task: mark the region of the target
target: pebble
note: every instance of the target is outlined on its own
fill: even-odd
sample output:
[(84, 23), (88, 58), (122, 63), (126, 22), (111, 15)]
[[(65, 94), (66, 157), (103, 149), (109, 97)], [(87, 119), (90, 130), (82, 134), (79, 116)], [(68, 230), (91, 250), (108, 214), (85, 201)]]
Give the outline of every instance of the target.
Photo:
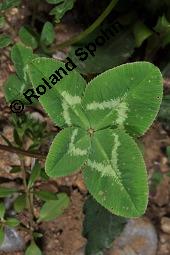
[(0, 251), (7, 252), (11, 252), (11, 253), (16, 251), (20, 251), (24, 249), (24, 242), (23, 240), (19, 235), (15, 229), (6, 227), (5, 230), (5, 237), (3, 242), (1, 246), (0, 247)]
[(115, 241), (113, 244), (113, 248), (110, 251), (108, 255), (156, 255), (157, 246), (158, 244), (157, 235), (155, 229), (150, 221), (146, 218), (141, 218), (137, 219), (129, 220), (122, 233)]
[(164, 233), (170, 234), (170, 218), (166, 217), (163, 217), (161, 220), (161, 228)]

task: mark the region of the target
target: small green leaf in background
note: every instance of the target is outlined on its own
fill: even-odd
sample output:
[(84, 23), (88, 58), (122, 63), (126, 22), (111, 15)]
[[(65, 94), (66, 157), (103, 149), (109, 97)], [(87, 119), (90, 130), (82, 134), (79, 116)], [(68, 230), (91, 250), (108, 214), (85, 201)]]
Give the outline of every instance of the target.
[(61, 193), (57, 195), (57, 200), (53, 200), (49, 201), (46, 202), (41, 209), (40, 214), (40, 218), (39, 216), (38, 222), (43, 221), (48, 221), (53, 220), (57, 217), (63, 214), (64, 210), (68, 207), (69, 203), (69, 198), (66, 193)]
[(20, 195), (15, 201), (14, 204), (14, 208), (17, 213), (21, 213), (19, 212), (23, 211), (24, 208), (26, 208), (26, 198), (25, 194)]
[(5, 20), (3, 16), (0, 16), (0, 28), (2, 28), (5, 24)]
[(167, 146), (166, 148), (166, 152), (169, 160), (170, 162), (170, 146)]
[(21, 171), (21, 167), (19, 166), (12, 166), (12, 170), (11, 168), (10, 173), (17, 173)]
[(137, 48), (138, 47), (140, 47), (145, 40), (153, 34), (153, 33), (143, 22), (139, 21), (134, 25), (134, 26), (133, 30), (135, 38)]
[(40, 163), (37, 161), (36, 161), (34, 166), (32, 170), (31, 169), (31, 173), (28, 184), (28, 188), (31, 188), (29, 187), (33, 186), (34, 182), (37, 180), (40, 175), (41, 167)]
[(21, 2), (21, 0), (3, 0), (2, 4), (1, 2), (0, 5), (0, 11), (3, 10), (5, 10), (13, 7), (17, 7)]
[(160, 110), (158, 116), (159, 119), (163, 122), (167, 123), (168, 126), (170, 122), (170, 95), (166, 95), (165, 97), (164, 95), (161, 105)]
[(43, 43), (48, 46), (49, 45), (53, 43), (55, 38), (55, 32), (53, 24), (50, 22), (46, 22), (44, 25), (41, 35), (40, 41), (42, 42), (40, 43)]
[(116, 216), (114, 215), (104, 208), (99, 204), (91, 197), (89, 197), (85, 203), (84, 208), (85, 217), (83, 225), (83, 236), (88, 239), (87, 240), (86, 248), (85, 253), (87, 255), (96, 255), (98, 254), (103, 255), (104, 250), (110, 248), (111, 245), (114, 239), (119, 236), (119, 235), (122, 231), (127, 221), (125, 218)]
[(160, 17), (159, 18), (155, 27), (154, 30), (160, 34), (161, 38), (161, 43), (162, 47), (164, 47), (170, 43), (170, 23), (167, 19), (165, 15), (164, 15)]
[(16, 192), (17, 192), (17, 189), (2, 187), (0, 187), (0, 198), (6, 197), (11, 195)]
[(5, 235), (4, 230), (4, 228), (0, 227), (0, 245), (3, 243)]
[(27, 74), (25, 68), (29, 61), (30, 62), (35, 56), (31, 48), (24, 45), (20, 43), (18, 43), (14, 45), (11, 51), (11, 58), (13, 63), (16, 70), (16, 72), (19, 78), (23, 81), (27, 83), (29, 83), (29, 78), (28, 80)]
[(58, 24), (62, 18), (65, 14), (65, 13), (73, 8), (75, 1), (76, 0), (63, 0), (62, 2), (60, 1), (57, 2), (60, 3), (60, 4), (56, 6), (56, 7), (51, 10), (50, 15), (55, 15), (55, 20)]
[(46, 168), (42, 168), (40, 175), (43, 181), (44, 180), (49, 180), (49, 176), (46, 174), (45, 169)]
[(30, 46), (31, 48), (36, 49), (38, 47), (38, 43), (36, 39), (28, 29), (29, 28), (27, 28), (23, 26), (22, 26), (19, 31), (19, 35), (21, 40), (26, 46)]
[(63, 2), (65, 0), (47, 0), (48, 3), (53, 4), (59, 4)]
[(34, 241), (33, 240), (26, 250), (25, 255), (42, 255), (42, 252), (41, 251)]
[(12, 40), (10, 36), (6, 35), (0, 35), (0, 48), (2, 48), (7, 47), (10, 43), (11, 45)]
[(163, 178), (163, 175), (160, 171), (156, 170), (155, 170), (151, 178), (151, 183), (150, 190), (154, 192), (155, 192), (158, 185), (159, 185)]
[(6, 225), (7, 225), (12, 228), (13, 228), (17, 227), (20, 223), (20, 221), (15, 218), (8, 218), (6, 221)]
[(35, 193), (40, 199), (44, 201), (55, 200), (57, 199), (57, 195), (54, 193), (43, 190), (39, 191)]
[(34, 238), (35, 239), (43, 237), (43, 234), (38, 232), (34, 232), (33, 234)]
[(18, 76), (14, 74), (10, 74), (7, 79), (4, 83), (4, 92), (6, 100), (8, 103), (12, 102), (12, 101), (17, 99), (21, 99), (22, 102), (25, 103), (27, 102), (24, 96), (23, 95), (24, 90), (25, 92), (26, 86), (25, 82), (17, 77)]
[(5, 214), (5, 207), (3, 203), (0, 203), (0, 219), (3, 219)]
[(13, 133), (14, 141), (17, 146), (21, 147), (22, 145), (22, 140), (23, 142), (22, 137), (22, 133), (21, 135), (18, 131), (20, 130), (18, 130), (15, 128), (14, 127)]
[(164, 15), (160, 17), (159, 18), (155, 27), (154, 28), (155, 31), (159, 33), (162, 33), (166, 31), (170, 31), (170, 23), (167, 19), (165, 15)]

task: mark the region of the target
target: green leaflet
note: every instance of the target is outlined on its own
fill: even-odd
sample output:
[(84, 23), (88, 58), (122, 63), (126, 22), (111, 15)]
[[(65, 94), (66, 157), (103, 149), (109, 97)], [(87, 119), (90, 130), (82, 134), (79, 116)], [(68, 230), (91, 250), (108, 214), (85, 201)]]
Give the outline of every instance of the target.
[(1, 1), (3, 3), (0, 3), (0, 11), (2, 11), (13, 7), (17, 6), (22, 2), (19, 0), (5, 0)]
[(92, 140), (92, 148), (87, 162), (87, 166), (84, 171), (84, 178), (88, 189), (98, 202), (114, 214), (127, 217), (136, 217), (142, 215), (145, 211), (147, 204), (148, 189), (147, 180), (147, 175), (144, 162), (140, 151), (132, 138), (123, 131), (119, 130), (106, 129), (101, 131), (96, 132)]
[(37, 161), (36, 161), (34, 166), (31, 172), (31, 173), (28, 184), (28, 188), (31, 188), (37, 179), (39, 178), (41, 170), (41, 166), (39, 162)]
[(84, 174), (85, 181), (89, 191), (98, 202), (111, 212), (124, 217), (136, 217), (142, 215), (145, 211), (148, 199), (148, 190), (146, 168), (140, 151), (134, 140), (127, 133), (134, 136), (138, 136), (145, 133), (154, 120), (159, 109), (162, 97), (162, 77), (159, 70), (153, 64), (146, 62), (138, 62), (129, 64), (125, 64), (107, 71), (93, 79), (86, 88), (86, 83), (79, 73), (75, 71), (76, 66), (69, 57), (65, 65), (59, 61), (43, 58), (39, 58), (34, 60), (29, 64), (27, 69), (32, 83), (37, 94), (39, 94), (39, 85), (46, 80), (46, 92), (38, 98), (47, 112), (57, 125), (66, 128), (59, 133), (52, 143), (46, 162), (45, 168), (48, 175), (52, 177), (65, 176), (72, 173), (80, 168), (84, 163), (85, 167)]
[(24, 90), (26, 89), (26, 85), (24, 81), (18, 78), (18, 76), (14, 74), (11, 74), (5, 82), (4, 85), (5, 99), (6, 97), (7, 102), (12, 102), (12, 101), (17, 99), (18, 98), (22, 99), (22, 103), (23, 102), (27, 103), (23, 95)]
[(85, 250), (85, 254), (88, 255), (104, 255), (105, 253), (105, 249), (106, 249), (110, 248), (112, 244), (114, 239), (119, 236), (123, 229), (127, 220), (123, 217), (119, 217), (114, 215), (107, 210), (98, 203), (90, 196), (89, 196), (84, 205), (84, 212), (85, 216), (83, 224), (83, 235), (87, 240), (87, 242)]
[(83, 164), (88, 157), (89, 150), (90, 144), (90, 140), (86, 132), (81, 129), (77, 128), (66, 128), (63, 130), (57, 135), (52, 144), (46, 160), (46, 171), (48, 175), (53, 177), (55, 176), (59, 177), (60, 176), (65, 176), (79, 169)]
[(1, 246), (4, 240), (5, 235), (4, 230), (4, 228), (2, 227), (0, 227), (0, 244)]
[(159, 69), (150, 63), (146, 62), (134, 62), (136, 63), (125, 64), (109, 70), (98, 76), (90, 82), (86, 90), (82, 103), (92, 128), (95, 130), (103, 129), (109, 126), (124, 127), (131, 135), (140, 135), (145, 133), (154, 120), (159, 109), (162, 97), (162, 77)]
[(0, 49), (1, 49), (8, 46), (10, 43), (11, 45), (12, 39), (7, 35), (3, 34), (1, 35), (0, 36)]
[(14, 208), (17, 213), (19, 213), (24, 210), (25, 207), (26, 209), (26, 198), (25, 194), (23, 194), (18, 197), (17, 198), (14, 203)]
[(3, 203), (0, 203), (0, 220), (4, 218), (5, 212), (5, 207)]
[(53, 1), (51, 0), (47, 2), (54, 4), (55, 2), (59, 4), (51, 10), (50, 15), (55, 15), (55, 20), (58, 24), (59, 23), (61, 19), (62, 19), (66, 12), (72, 9), (74, 5), (75, 1), (76, 0), (69, 0), (57, 1)]
[(64, 193), (61, 193), (57, 195), (57, 199), (55, 200), (50, 200), (46, 202), (45, 203), (41, 209), (40, 214), (38, 221), (38, 222), (43, 221), (48, 221), (53, 220), (63, 214), (63, 212), (68, 206), (70, 201), (68, 195)]
[(53, 24), (50, 22), (46, 22), (43, 27), (42, 34), (41, 32), (41, 36), (40, 40), (42, 44), (43, 43), (48, 46), (48, 45), (52, 44), (55, 39), (55, 32)]
[(34, 49), (36, 49), (38, 47), (38, 43), (35, 37), (27, 27), (22, 26), (19, 31), (19, 36), (22, 42), (26, 45)]
[(17, 227), (20, 223), (20, 221), (15, 218), (8, 218), (6, 221), (6, 225), (12, 228), (13, 228)]
[(17, 190), (17, 189), (12, 188), (0, 187), (0, 198), (8, 197), (9, 196), (18, 191)]
[[(88, 121), (82, 109), (81, 103), (81, 99), (84, 92), (86, 83), (79, 73), (72, 71), (68, 71), (66, 67), (68, 62), (64, 65), (61, 61), (54, 60), (46, 58), (37, 58), (31, 62), (28, 67), (29, 71), (30, 78), (35, 89), (41, 84), (43, 84), (42, 77), (48, 82), (52, 89), (47, 88), (46, 93), (41, 96), (39, 100), (49, 115), (57, 125), (61, 127), (66, 126), (72, 126), (87, 127), (89, 126)], [(74, 68), (74, 63), (69, 63), (70, 70)]]
[(25, 252), (25, 255), (34, 255), (34, 254), (38, 255), (42, 255), (42, 253), (38, 246), (36, 245), (35, 241), (32, 241), (30, 245), (28, 247)]
[(25, 67), (26, 67), (27, 63), (31, 61), (35, 56), (31, 48), (27, 47), (20, 43), (18, 43), (14, 45), (11, 51), (11, 58), (13, 63), (16, 70), (16, 72), (19, 78), (27, 83), (29, 83), (29, 79), (28, 79)]

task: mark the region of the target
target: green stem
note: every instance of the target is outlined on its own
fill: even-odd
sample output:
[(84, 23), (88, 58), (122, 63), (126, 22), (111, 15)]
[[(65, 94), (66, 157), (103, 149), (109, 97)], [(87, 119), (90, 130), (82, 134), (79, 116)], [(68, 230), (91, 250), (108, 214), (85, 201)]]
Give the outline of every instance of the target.
[(25, 193), (26, 195), (26, 203), (29, 214), (29, 215), (30, 233), (31, 238), (33, 238), (33, 234), (32, 236), (34, 229), (34, 223), (33, 216), (34, 218), (33, 206), (31, 202), (30, 193), (29, 189), (27, 185), (26, 176), (25, 166), (24, 157), (22, 156), (20, 156), (21, 168), (23, 181)]
[(63, 43), (59, 44), (55, 46), (55, 49), (64, 48), (71, 45), (76, 43), (80, 41), (86, 37), (94, 31), (104, 20), (110, 13), (115, 6), (117, 4), (118, 0), (112, 0), (110, 3), (100, 16), (96, 19), (94, 23), (89, 26), (91, 27), (89, 27), (84, 31), (77, 36), (73, 37), (67, 41)]

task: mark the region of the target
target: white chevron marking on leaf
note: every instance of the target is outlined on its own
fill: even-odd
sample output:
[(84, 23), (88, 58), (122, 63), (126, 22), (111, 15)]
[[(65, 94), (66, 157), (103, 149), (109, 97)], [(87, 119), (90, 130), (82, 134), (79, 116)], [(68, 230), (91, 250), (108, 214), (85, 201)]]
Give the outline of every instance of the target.
[(77, 96), (73, 96), (66, 91), (63, 91), (61, 94), (64, 98), (67, 103), (71, 106), (73, 106), (77, 104), (80, 104), (81, 102), (81, 97)]
[(70, 127), (71, 123), (71, 120), (69, 112), (69, 108), (72, 106), (73, 107), (76, 105), (81, 103), (81, 98), (78, 96), (73, 96), (66, 91), (64, 91), (60, 94), (63, 96), (64, 100), (62, 102), (63, 112), (63, 116), (65, 120), (66, 124), (68, 124)]
[(115, 181), (116, 183), (120, 184), (120, 181), (110, 162), (111, 161), (104, 161), (101, 163), (94, 161), (92, 161), (88, 159), (87, 161), (87, 165), (93, 169), (98, 171), (99, 172), (100, 172), (102, 177), (104, 176), (108, 176), (112, 177)]
[(93, 101), (92, 103), (88, 104), (87, 103), (86, 109), (89, 110), (97, 110), (112, 109), (112, 108), (117, 106), (121, 101), (121, 100), (122, 99), (118, 98), (114, 100), (112, 99), (108, 101), (97, 102)]
[(71, 125), (71, 119), (69, 113), (69, 105), (64, 101), (62, 102), (63, 112), (63, 116), (65, 120), (66, 124)]
[(113, 133), (114, 138), (114, 142), (112, 152), (112, 159), (111, 157), (112, 166), (113, 166), (116, 173), (119, 178), (121, 178), (121, 174), (118, 167), (118, 151), (117, 153), (118, 148), (120, 145), (119, 138), (117, 134)]
[(72, 156), (83, 156), (87, 155), (87, 150), (83, 150), (79, 148), (76, 148), (74, 144), (75, 140), (76, 137), (78, 133), (78, 129), (75, 129), (72, 134), (71, 139), (69, 146), (69, 148), (68, 153)]
[(112, 100), (114, 99), (112, 99), (108, 101), (97, 102), (93, 101), (93, 103), (87, 104), (86, 109), (89, 110), (97, 110), (114, 109), (117, 113), (118, 117), (117, 117), (116, 121), (113, 122), (113, 124), (117, 124), (119, 126), (123, 126), (123, 124), (128, 116), (127, 114), (128, 110), (129, 109), (127, 103), (123, 100), (125, 99), (127, 95), (125, 94), (123, 97)]
[(120, 141), (119, 143), (118, 135), (114, 134), (113, 133), (114, 139), (114, 143), (113, 145), (111, 161), (104, 161), (99, 163), (99, 162), (89, 160), (88, 158), (87, 163), (87, 165), (101, 173), (101, 176), (111, 176), (117, 184), (121, 185), (122, 187), (121, 178), (121, 173), (118, 168), (118, 155), (117, 151), (119, 146), (120, 146)]
[(121, 125), (122, 127), (125, 121), (128, 116), (127, 114), (129, 109), (127, 103), (125, 102), (121, 102), (117, 107), (116, 111), (117, 111), (118, 116), (116, 120), (116, 124), (120, 127)]

